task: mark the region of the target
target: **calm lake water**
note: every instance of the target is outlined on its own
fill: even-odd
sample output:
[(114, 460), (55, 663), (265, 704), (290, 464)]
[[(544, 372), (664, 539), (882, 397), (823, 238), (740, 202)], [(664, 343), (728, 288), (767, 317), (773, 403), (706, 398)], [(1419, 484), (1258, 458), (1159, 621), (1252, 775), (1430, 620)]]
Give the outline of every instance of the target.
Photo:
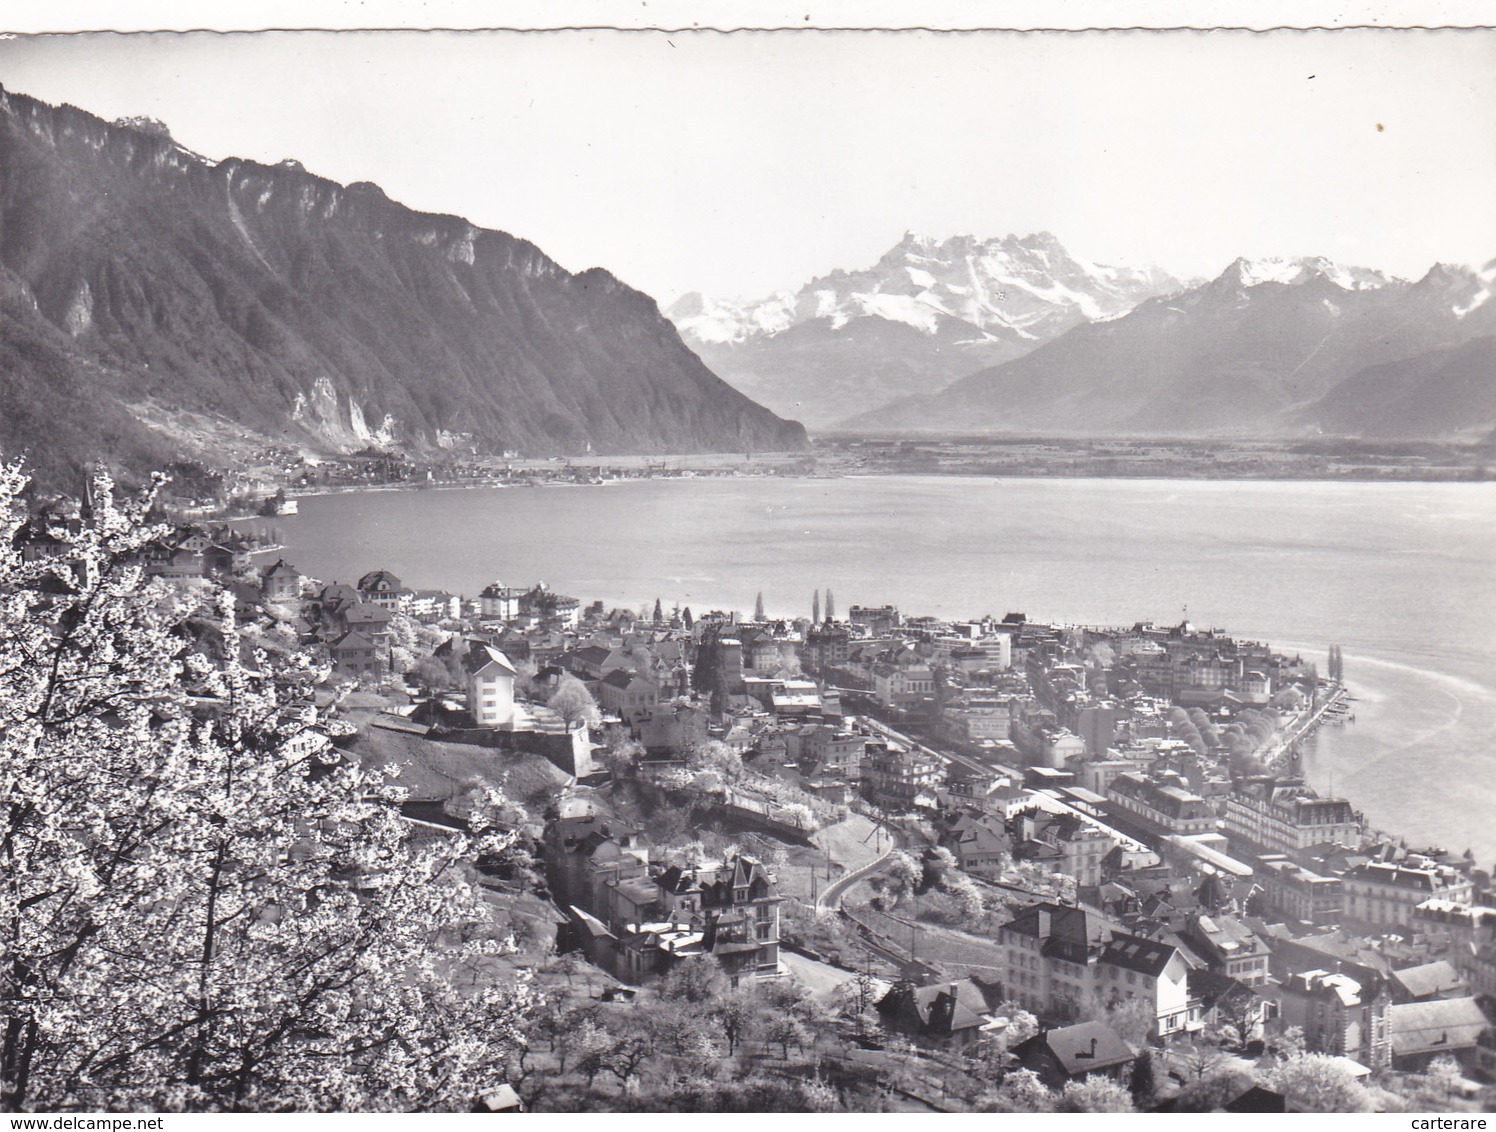
[(299, 516), (280, 519), (288, 559), (316, 578), (350, 581), (376, 566), (390, 569), (412, 586), (473, 594), (495, 578), (516, 586), (542, 580), (558, 590), (612, 605), (671, 604), (750, 611), (760, 591), (771, 615), (809, 615), (812, 590), (831, 588), (840, 612), (852, 604), (896, 604), (906, 613), (964, 616), (1021, 611), (1035, 619), (1108, 624), (1189, 620), (1323, 657), (1329, 643), (1343, 645), (1347, 681), (1358, 698), (1355, 723), (1322, 730), (1306, 753), (1306, 771), (1317, 786), (1347, 795), (1378, 827), (1460, 851), (1472, 846), (1484, 866), (1496, 859), (1496, 492), (1494, 484), (1441, 484), (1009, 479), (903, 475), (833, 479), (707, 479), (638, 481), (601, 486), (358, 493), (303, 499)]

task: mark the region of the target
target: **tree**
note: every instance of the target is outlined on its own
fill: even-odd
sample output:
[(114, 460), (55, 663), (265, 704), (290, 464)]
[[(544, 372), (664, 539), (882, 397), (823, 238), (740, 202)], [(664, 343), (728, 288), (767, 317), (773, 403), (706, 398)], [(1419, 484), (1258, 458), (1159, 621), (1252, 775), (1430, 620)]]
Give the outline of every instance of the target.
[(755, 605), (754, 616), (754, 621), (761, 623), (766, 620), (766, 616), (762, 591), (757, 594)]
[(559, 972), (564, 975), (569, 989), (573, 984), (574, 977), (579, 974), (589, 974), (595, 970), (582, 953), (577, 951), (568, 951), (553, 958), (547, 965), (548, 970)]
[(949, 873), (955, 873), (959, 868), (958, 862), (949, 849), (941, 846), (934, 846), (925, 850), (921, 857), (922, 875), (918, 891), (923, 892), (941, 885)]
[(663, 998), (679, 1000), (695, 1004), (711, 1002), (722, 997), (729, 988), (729, 984), (718, 960), (710, 954), (702, 954), (683, 959), (670, 968), (660, 984), (660, 993)]
[(946, 878), (941, 889), (951, 897), (961, 922), (969, 924), (980, 921), (986, 911), (985, 903), (981, 892), (970, 878), (962, 874), (957, 873)]
[(1275, 1037), (1272, 1044), (1273, 1050), (1281, 1059), (1288, 1060), (1305, 1052), (1306, 1040), (1302, 1026), (1295, 1025), (1287, 1027)]
[(872, 974), (868, 964), (873, 954), (864, 947), (862, 951), (863, 964), (850, 979), (838, 986), (837, 993), (841, 1012), (847, 1017), (860, 1021), (866, 1017), (872, 1009), (880, 983)]
[(1253, 1038), (1260, 1023), (1262, 1002), (1250, 987), (1237, 983), (1218, 999), (1215, 1008), (1223, 1036), (1239, 1049), (1245, 1047)]
[(798, 1018), (791, 1014), (775, 1014), (768, 1019), (763, 1030), (763, 1036), (766, 1042), (779, 1045), (781, 1049), (781, 1057), (787, 1060), (789, 1047), (793, 1045), (797, 1050), (801, 1050), (812, 1041), (811, 1030)]
[(716, 626), (709, 626), (698, 646), (692, 671), (692, 687), (700, 693), (704, 693), (710, 697), (712, 713), (719, 715), (725, 714), (729, 710), (731, 689), (726, 665), (723, 658), (723, 649), (720, 643), (720, 629)]
[(1463, 1082), (1463, 1073), (1457, 1061), (1448, 1054), (1436, 1056), (1422, 1072), (1393, 1078), (1390, 1085), (1403, 1099), (1409, 1111), (1452, 1111), (1451, 1102)]
[(709, 1014), (676, 1009), (650, 1019), (647, 1025), (651, 1043), (655, 1049), (665, 1051), (676, 1057), (705, 1060), (718, 1056), (720, 1051), (712, 1032), (712, 1019)]
[(834, 598), (831, 589), (826, 589), (825, 604), (825, 620), (832, 623), (836, 619)]
[(1129, 1089), (1136, 1107), (1142, 1108), (1152, 1101), (1157, 1086), (1154, 1064), (1154, 1056), (1151, 1047), (1143, 1046), (1133, 1064), (1129, 1079)]
[(813, 1017), (817, 1009), (807, 987), (792, 974), (785, 977), (757, 984), (755, 988), (756, 997), (768, 1012), (792, 1014), (803, 1019)]
[(563, 673), (558, 679), (554, 690), (548, 701), (548, 706), (560, 714), (569, 727), (581, 724), (596, 726), (601, 722), (601, 715), (593, 695), (581, 681), (569, 673)]
[(1094, 992), (1084, 995), (1080, 1007), (1080, 1017), (1103, 1021), (1125, 1040), (1136, 1047), (1146, 1042), (1156, 1024), (1156, 1013), (1152, 1001), (1145, 997), (1122, 997), (1114, 990), (1106, 998)]
[(980, 1106), (983, 1111), (1031, 1113), (1054, 1111), (1055, 1097), (1043, 1084), (1033, 1070), (1019, 1069), (1007, 1073), (1000, 1087), (983, 1098)]
[(637, 769), (645, 754), (645, 749), (641, 743), (620, 732), (611, 738), (600, 756), (603, 764), (614, 779), (630, 777)]
[(775, 813), (779, 820), (795, 826), (803, 830), (815, 828), (815, 813), (807, 806), (800, 803), (789, 803), (779, 808)]
[(1301, 1111), (1345, 1113), (1372, 1111), (1375, 1107), (1371, 1095), (1351, 1074), (1340, 1059), (1317, 1053), (1301, 1053), (1289, 1058), (1274, 1070), (1270, 1078), (1271, 1087), (1286, 1096)]
[(590, 1088), (598, 1074), (606, 1070), (608, 1056), (614, 1048), (614, 1036), (591, 1018), (585, 1018), (563, 1035), (562, 1057), (559, 1063), (560, 1071), (564, 1072), (565, 1063), (568, 1056), (572, 1057), (574, 1071), (584, 1074)]
[(550, 1052), (557, 1052), (557, 1038), (562, 1038), (569, 1030), (569, 1012), (565, 1002), (560, 995), (550, 995), (541, 1000), (531, 1018), (529, 1028), (529, 1036), (533, 1039), (543, 1038), (547, 1040)]
[(1003, 1080), (1007, 1074), (1014, 1060), (1011, 1052), (1013, 1048), (1036, 1035), (1038, 1031), (1038, 1021), (1036, 1017), (1013, 1000), (1007, 1000), (997, 1006), (992, 1016), (1000, 1021), (1005, 1019), (1007, 1024), (1000, 1029), (989, 1030), (977, 1049), (977, 1056), (995, 1080)]
[(1106, 641), (1097, 641), (1088, 646), (1085, 650), (1085, 657), (1088, 664), (1100, 669), (1111, 668), (1115, 662), (1115, 650), (1112, 644)]
[(1220, 1049), (1210, 1042), (1197, 1037), (1178, 1054), (1179, 1060), (1186, 1070), (1193, 1075), (1194, 1080), (1199, 1081), (1216, 1069), (1224, 1062), (1225, 1058)]
[(813, 592), (812, 615), (811, 621), (813, 625), (817, 625), (821, 624), (821, 614), (820, 593), (818, 589)]
[(720, 740), (707, 740), (691, 746), (686, 753), (686, 763), (688, 768), (698, 773), (709, 773), (717, 776), (725, 783), (733, 783), (742, 779), (745, 773), (741, 754)]
[(923, 870), (921, 864), (915, 860), (913, 856), (903, 850), (898, 850), (893, 853), (885, 874), (885, 891), (892, 899), (895, 904), (916, 892), (923, 878)]
[(1084, 1080), (1067, 1082), (1056, 1106), (1056, 1112), (1089, 1113), (1122, 1113), (1134, 1111), (1131, 1096), (1126, 1088), (1117, 1082), (1101, 1077), (1095, 1077)]
[(7, 1003), (0, 1045), (0, 1102), (6, 1109), (395, 1110), (465, 1107), (497, 1083), (534, 1001), (522, 983), (474, 979), (459, 993), (454, 974), (483, 969), (485, 957), (505, 950), (464, 860), (505, 841), (484, 831), (415, 845), (398, 810), (401, 793), (330, 752), (318, 755), (310, 686), (323, 674), (305, 655), (244, 666), (232, 599), (210, 590), (207, 602), (143, 580), (138, 556), (165, 532), (144, 524), (153, 492), (119, 503), (106, 476), (95, 477), (92, 521), (80, 531), (55, 530), (73, 570), (54, 562), (23, 563), (13, 549), (24, 477), (13, 467), (0, 469), (0, 911), (0, 1001)]
[(1211, 1112), (1225, 1109), (1226, 1105), (1240, 1096), (1255, 1084), (1254, 1076), (1240, 1068), (1228, 1067), (1216, 1070), (1187, 1084), (1180, 1090), (1175, 1099), (1175, 1111), (1188, 1112)]
[(658, 596), (655, 601), (652, 613), (652, 618), (654, 623), (659, 624), (664, 621), (663, 610), (661, 600)]
[(728, 1054), (733, 1057), (739, 1044), (751, 1035), (758, 1017), (758, 1008), (750, 990), (744, 988), (732, 991), (719, 999), (712, 1009), (711, 1016), (717, 1021), (728, 1044)]
[(1196, 707), (1189, 710), (1188, 715), (1196, 730), (1205, 740), (1208, 746), (1213, 747), (1220, 744), (1220, 733), (1203, 709)]
[(639, 1068), (655, 1051), (654, 1043), (645, 1035), (632, 1035), (620, 1039), (603, 1052), (600, 1065), (618, 1079), (621, 1086), (626, 1085), (629, 1079), (633, 1077)]
[(1463, 1083), (1463, 1073), (1459, 1064), (1451, 1055), (1444, 1054), (1433, 1058), (1422, 1075), (1422, 1083), (1432, 1094), (1446, 1101)]
[(425, 657), (416, 661), (410, 671), (415, 680), (423, 687), (431, 691), (437, 691), (453, 687), (449, 667), (433, 657)]

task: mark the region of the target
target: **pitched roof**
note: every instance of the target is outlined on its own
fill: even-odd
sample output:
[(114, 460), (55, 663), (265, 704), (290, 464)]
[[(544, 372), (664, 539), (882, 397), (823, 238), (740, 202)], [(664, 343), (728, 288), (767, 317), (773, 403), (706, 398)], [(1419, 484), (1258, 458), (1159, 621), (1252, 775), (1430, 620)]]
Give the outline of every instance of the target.
[(1418, 892), (1434, 892), (1442, 889), (1444, 878), (1440, 870), (1433, 868), (1412, 868), (1386, 862), (1368, 862), (1348, 871), (1343, 878), (1347, 881), (1362, 882), (1382, 886), (1408, 889)]
[(501, 672), (513, 676), (517, 673), (505, 654), (492, 646), (482, 642), (474, 641), (463, 659), (464, 669), (471, 675), (475, 675), (495, 665)]
[(1473, 997), (1391, 1005), (1388, 1009), (1388, 1025), (1394, 1056), (1404, 1056), (1443, 1051), (1452, 1052), (1474, 1046), (1478, 1037), (1490, 1024)]
[(556, 819), (549, 828), (549, 834), (564, 845), (589, 844), (593, 847), (613, 837), (630, 837), (641, 833), (640, 829), (629, 824), (610, 817), (589, 814), (576, 817)]
[(909, 1011), (915, 1018), (904, 1015), (907, 1024), (916, 1021), (922, 1030), (934, 1036), (946, 1036), (960, 1031), (979, 1029), (983, 1024), (983, 1013), (989, 1008), (986, 997), (978, 986), (969, 979), (914, 988), (906, 983), (894, 986), (877, 1004), (879, 1011)]
[(1187, 987), (1190, 998), (1200, 1000), (1207, 1010), (1213, 1008), (1215, 1004), (1242, 991), (1255, 994), (1250, 987), (1236, 979), (1224, 974), (1203, 967), (1190, 969), (1187, 974)]
[(1102, 951), (1099, 961), (1154, 976), (1159, 975), (1177, 953), (1176, 948), (1170, 944), (1124, 933), (1116, 933)]
[(696, 869), (689, 869), (671, 865), (655, 878), (655, 882), (662, 891), (677, 894), (701, 891), (702, 885)]
[(1192, 918), (1190, 925), (1182, 933), (1189, 942), (1196, 945), (1205, 944), (1207, 951), (1214, 951), (1219, 958), (1225, 960), (1246, 956), (1267, 953), (1267, 946), (1241, 920), (1228, 914), (1219, 913), (1213, 916), (1199, 914)]
[(637, 681), (642, 681), (653, 686), (653, 681), (637, 673), (620, 668), (612, 671), (602, 679), (601, 683), (623, 690), (627, 690)]
[(953, 1033), (963, 1030), (979, 1028), (983, 1022), (982, 1014), (987, 1008), (986, 998), (971, 980), (962, 980), (949, 985), (935, 985), (918, 988), (914, 991), (914, 1002), (923, 1023), (942, 1033)]
[(976, 825), (955, 833), (953, 840), (958, 847), (958, 851), (965, 854), (991, 854), (1008, 852), (1008, 842), (1004, 834), (986, 825)]
[(374, 570), (361, 577), (358, 583), (358, 590), (367, 591), (377, 589), (384, 591), (399, 591), (403, 589), (403, 584), (399, 578), (389, 571), (385, 570)]
[(1224, 1110), (1231, 1113), (1273, 1113), (1286, 1111), (1286, 1097), (1280, 1093), (1254, 1084), (1236, 1098), (1225, 1105)]
[(392, 615), (388, 610), (369, 602), (360, 601), (355, 603), (344, 612), (344, 619), (351, 624), (386, 624), (392, 620)]
[(325, 605), (352, 604), (361, 601), (361, 596), (355, 588), (347, 584), (334, 582), (321, 590), (317, 598)]
[(1042, 902), (1026, 909), (1004, 926), (1005, 930), (1045, 940), (1057, 940), (1085, 946), (1098, 946), (1109, 941), (1116, 930), (1112, 924), (1101, 917), (1084, 909), (1050, 902)]
[(1344, 1006), (1356, 1006), (1362, 1004), (1363, 1000), (1375, 997), (1375, 987), (1369, 988), (1364, 995), (1362, 983), (1345, 973), (1332, 973), (1322, 970), (1297, 972), (1283, 983), (1284, 987), (1301, 993), (1315, 995), (1333, 995)]
[(1106, 1024), (1093, 1020), (1051, 1030), (1038, 1035), (1017, 1047), (1014, 1052), (1022, 1059), (1027, 1046), (1031, 1052), (1038, 1047), (1047, 1047), (1069, 1077), (1112, 1067), (1132, 1061), (1138, 1052)]
[(1463, 989), (1466, 985), (1462, 977), (1448, 960), (1439, 960), (1394, 971), (1390, 979), (1405, 991), (1410, 998), (1419, 999), (1440, 995), (1452, 990)]

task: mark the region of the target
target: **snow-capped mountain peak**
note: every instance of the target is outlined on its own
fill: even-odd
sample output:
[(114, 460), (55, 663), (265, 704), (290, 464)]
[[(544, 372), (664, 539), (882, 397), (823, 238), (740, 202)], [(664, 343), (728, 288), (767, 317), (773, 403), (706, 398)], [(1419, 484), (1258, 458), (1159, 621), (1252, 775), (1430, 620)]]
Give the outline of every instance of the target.
[(1122, 315), (1150, 297), (1179, 290), (1178, 282), (1158, 269), (1107, 266), (1075, 258), (1049, 231), (987, 239), (968, 234), (939, 238), (908, 231), (868, 268), (834, 270), (807, 283), (796, 292), (780, 292), (755, 300), (720, 300), (689, 294), (666, 309), (683, 337), (717, 373), (756, 399), (814, 426), (846, 418), (848, 404), (875, 403), (947, 383), (980, 367), (1017, 357), (1080, 324)]
[(717, 300), (689, 294), (671, 306), (667, 312), (689, 342), (730, 346), (776, 335), (804, 322), (827, 319), (837, 331), (855, 320), (869, 317), (905, 325), (931, 336), (953, 335), (964, 340), (991, 338), (1032, 342), (1046, 339), (1080, 322), (1115, 317), (1149, 297), (1178, 287), (1176, 281), (1162, 271), (1105, 266), (1074, 258), (1051, 232), (987, 239), (962, 234), (942, 240), (910, 231), (870, 268), (834, 271), (807, 284), (797, 293), (782, 292), (757, 300)]
[(1222, 278), (1240, 287), (1249, 288), (1269, 283), (1292, 285), (1303, 284), (1316, 277), (1323, 277), (1342, 289), (1351, 291), (1383, 287), (1392, 280), (1379, 271), (1361, 267), (1342, 265), (1321, 256), (1292, 258), (1270, 257), (1251, 259), (1240, 257), (1228, 267)]
[(740, 342), (755, 334), (775, 335), (794, 323), (796, 296), (790, 291), (781, 291), (759, 300), (709, 298), (695, 291), (682, 296), (667, 308), (665, 313), (683, 334), (699, 343), (730, 344)]

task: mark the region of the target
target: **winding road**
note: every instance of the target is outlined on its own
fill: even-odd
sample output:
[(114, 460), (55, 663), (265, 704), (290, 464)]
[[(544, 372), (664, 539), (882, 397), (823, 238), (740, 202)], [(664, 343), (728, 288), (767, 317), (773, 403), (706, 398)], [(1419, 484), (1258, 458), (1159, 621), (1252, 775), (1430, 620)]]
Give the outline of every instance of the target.
[(815, 908), (817, 915), (839, 909), (842, 897), (849, 888), (870, 876), (889, 863), (897, 847), (891, 848), (880, 857), (859, 869), (841, 876), (820, 893), (816, 900)]

